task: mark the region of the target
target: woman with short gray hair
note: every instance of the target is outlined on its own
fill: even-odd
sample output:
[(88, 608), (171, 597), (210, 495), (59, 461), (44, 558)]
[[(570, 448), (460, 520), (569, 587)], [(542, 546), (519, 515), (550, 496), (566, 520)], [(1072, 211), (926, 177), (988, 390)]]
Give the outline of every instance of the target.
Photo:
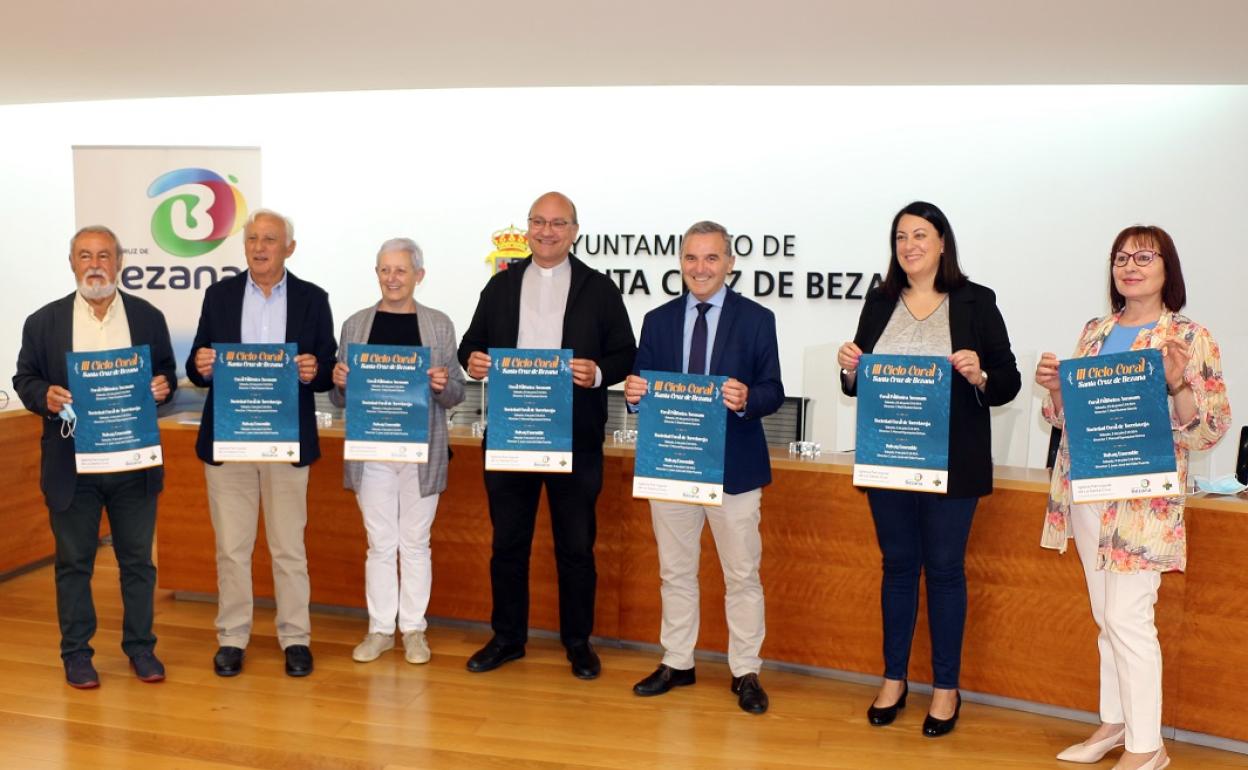
[(405, 237), (387, 240), (378, 251), (375, 269), (381, 293), (381, 301), (350, 316), (343, 325), (330, 398), (339, 407), (346, 403), (348, 346), (363, 343), (430, 348), (429, 456), (426, 464), (346, 461), (343, 486), (356, 492), (368, 539), (365, 582), (369, 621), (368, 633), (353, 652), (353, 660), (368, 663), (394, 647), (395, 628), (402, 634), (406, 660), (411, 663), (427, 663), (431, 655), (425, 633), (427, 626), (425, 615), (431, 591), (430, 533), (439, 497), (446, 486), (449, 454), (446, 412), (464, 399), (464, 375), (456, 357), (457, 337), (449, 316), (414, 301), (414, 291), (424, 278), (423, 255), (417, 243)]

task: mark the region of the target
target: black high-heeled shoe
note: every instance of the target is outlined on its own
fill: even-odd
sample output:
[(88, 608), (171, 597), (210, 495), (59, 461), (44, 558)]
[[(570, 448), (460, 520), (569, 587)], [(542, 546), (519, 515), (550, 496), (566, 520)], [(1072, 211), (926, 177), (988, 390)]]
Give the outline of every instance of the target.
[(958, 720), (962, 703), (959, 691), (958, 693), (954, 715), (947, 719), (938, 719), (933, 717), (929, 712), (925, 718), (923, 726), (923, 734), (928, 737), (939, 737), (952, 732)]
[(908, 691), (908, 681), (903, 681), (903, 691), (900, 697), (892, 706), (884, 707), (876, 707), (874, 704), (870, 706), (867, 712), (869, 723), (874, 726), (885, 726), (892, 723), (896, 718), (898, 710), (905, 708)]

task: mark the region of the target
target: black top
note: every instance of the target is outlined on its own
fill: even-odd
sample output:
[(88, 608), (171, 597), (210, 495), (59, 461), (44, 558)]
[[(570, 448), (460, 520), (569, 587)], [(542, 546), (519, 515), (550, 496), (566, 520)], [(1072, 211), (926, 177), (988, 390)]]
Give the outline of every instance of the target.
[[(955, 376), (952, 386), (950, 410), (948, 495), (952, 497), (983, 496), (992, 492), (992, 459), (989, 406), (1001, 406), (1013, 400), (1021, 388), (1021, 380), (1004, 321), (996, 304), (994, 292), (986, 287), (969, 282), (949, 293), (949, 325), (953, 352), (969, 348), (979, 355), (981, 368), (988, 374), (988, 381), (982, 393), (959, 375)], [(854, 340), (864, 354), (872, 352), (896, 306), (897, 300), (890, 300), (879, 287), (867, 293)], [(857, 378), (850, 384), (842, 377), (842, 389), (848, 396), (856, 396)]]
[[(572, 273), (562, 330), (562, 347), (573, 349), (573, 357), (593, 360), (602, 372), (601, 388), (573, 387), (573, 451), (601, 452), (607, 409), (607, 387), (623, 380), (631, 371), (636, 350), (636, 342), (620, 291), (614, 282), (574, 256), (569, 255)], [(515, 347), (518, 340), (521, 290), (524, 271), (529, 267), (532, 258), (526, 258), (507, 269), (495, 274), (482, 291), (471, 321), (458, 349), (459, 360), (466, 369), (469, 355), (475, 351), (487, 352), (491, 347)]]
[(367, 342), (368, 344), (389, 345), (400, 345), (417, 347), (421, 346), (421, 336), (416, 313), (394, 313), (377, 310), (374, 319)]

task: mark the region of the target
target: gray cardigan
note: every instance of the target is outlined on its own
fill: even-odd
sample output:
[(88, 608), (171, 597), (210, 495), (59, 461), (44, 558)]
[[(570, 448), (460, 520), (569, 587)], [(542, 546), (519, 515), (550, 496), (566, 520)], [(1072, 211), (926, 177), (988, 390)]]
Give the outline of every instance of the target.
[[(417, 303), (416, 313), (422, 344), (430, 348), (432, 367), (446, 366), (449, 373), (447, 385), (441, 393), (431, 393), (429, 416), (429, 462), (419, 466), (420, 491), (422, 496), (442, 493), (447, 485), (447, 456), (448, 433), (446, 410), (458, 405), (464, 398), (464, 373), (457, 359), (457, 340), (452, 322), (448, 316), (441, 312)], [(377, 310), (375, 305), (354, 313), (344, 322), (339, 340), (338, 361), (346, 363), (348, 346), (352, 343), (367, 343)], [(344, 464), (344, 488), (358, 491), (363, 472), (363, 462), (347, 460)], [(336, 387), (329, 392), (331, 402), (340, 407), (345, 405), (345, 391)]]

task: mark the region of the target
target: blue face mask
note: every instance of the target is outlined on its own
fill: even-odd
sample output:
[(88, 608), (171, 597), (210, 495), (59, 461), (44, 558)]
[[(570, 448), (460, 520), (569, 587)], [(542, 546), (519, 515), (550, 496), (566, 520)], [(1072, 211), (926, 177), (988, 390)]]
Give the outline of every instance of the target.
[(77, 417), (72, 407), (69, 403), (63, 404), (58, 416), (62, 420), (61, 431), (62, 438), (69, 438), (73, 436), (76, 425)]
[(1215, 479), (1196, 478), (1196, 485), (1202, 491), (1208, 493), (1230, 495), (1234, 495), (1248, 489), (1248, 485), (1240, 483), (1236, 477), (1228, 474)]

